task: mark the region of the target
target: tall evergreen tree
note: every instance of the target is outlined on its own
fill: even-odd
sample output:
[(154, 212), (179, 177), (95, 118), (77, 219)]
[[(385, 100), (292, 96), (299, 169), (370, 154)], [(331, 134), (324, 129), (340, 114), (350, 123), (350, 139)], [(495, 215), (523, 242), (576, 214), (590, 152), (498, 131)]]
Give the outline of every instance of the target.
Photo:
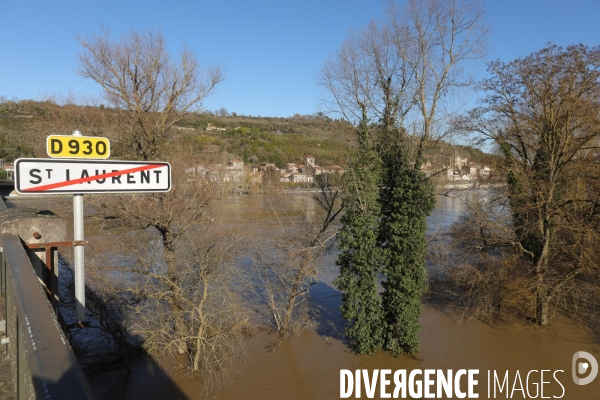
[(357, 158), (346, 173), (344, 206), (345, 214), (341, 220), (342, 227), (338, 237), (341, 254), (336, 262), (340, 269), (340, 274), (333, 282), (343, 294), (342, 316), (352, 324), (345, 330), (346, 335), (354, 341), (354, 352), (372, 354), (383, 347), (383, 312), (378, 287), (379, 266), (381, 262), (381, 252), (377, 246), (380, 206), (378, 199), (378, 189), (380, 185), (381, 161), (369, 141), (369, 129), (366, 118), (363, 118), (358, 134), (359, 149)]
[[(382, 304), (385, 324), (384, 341), (384, 348), (394, 355), (405, 353), (411, 354), (419, 351), (418, 331), (420, 330), (419, 319), (421, 312), (421, 297), (426, 288), (425, 261), (427, 217), (435, 207), (434, 186), (420, 168), (420, 163), (410, 164), (401, 142), (387, 147), (382, 157), (383, 167), (382, 188), (380, 192), (381, 222), (378, 242), (384, 262), (383, 273), (387, 279), (383, 282)], [(402, 132), (396, 131), (396, 140), (401, 140)]]

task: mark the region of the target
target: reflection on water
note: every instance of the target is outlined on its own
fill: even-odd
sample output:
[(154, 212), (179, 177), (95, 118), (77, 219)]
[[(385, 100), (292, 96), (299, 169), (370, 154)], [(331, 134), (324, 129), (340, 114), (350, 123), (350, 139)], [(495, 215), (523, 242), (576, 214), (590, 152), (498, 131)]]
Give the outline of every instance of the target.
[[(586, 386), (575, 386), (571, 378), (571, 358), (575, 352), (583, 350), (595, 355), (600, 361), (600, 339), (598, 335), (564, 317), (555, 317), (552, 326), (541, 329), (533, 325), (493, 327), (477, 322), (456, 324), (460, 317), (455, 310), (439, 309), (426, 304), (421, 319), (422, 329), (420, 333), (421, 351), (416, 357), (404, 356), (394, 358), (382, 352), (372, 356), (358, 356), (351, 353), (343, 335), (344, 323), (338, 308), (341, 303), (341, 293), (331, 284), (338, 272), (334, 262), (337, 254), (328, 254), (324, 260), (325, 267), (320, 282), (310, 291), (318, 314), (314, 328), (303, 332), (297, 341), (283, 345), (273, 354), (264, 349), (270, 338), (262, 334), (249, 339), (248, 359), (239, 366), (239, 373), (229, 391), (216, 398), (223, 399), (277, 400), (282, 399), (338, 399), (340, 389), (340, 369), (454, 369), (479, 369), (477, 392), (480, 398), (487, 398), (487, 371), (510, 372), (510, 386), (518, 369), (524, 381), (529, 370), (564, 370), (557, 375), (566, 392), (565, 399), (597, 400), (600, 392), (600, 378)], [(168, 364), (162, 365), (163, 373), (157, 374), (154, 364), (141, 360), (127, 380), (115, 378), (114, 373), (91, 379), (98, 398), (115, 399), (164, 399), (195, 398), (200, 384), (198, 380), (173, 374)], [(234, 197), (223, 200), (214, 216), (215, 223), (239, 225), (241, 229), (267, 216), (264, 209), (283, 207), (259, 195)], [(429, 220), (428, 235), (445, 232), (458, 218), (464, 207), (464, 197), (439, 196), (436, 208)], [(562, 390), (550, 375), (546, 375), (545, 396), (560, 395)], [(302, 197), (290, 195), (290, 201), (305, 201)], [(521, 398), (521, 392), (517, 391), (513, 398)]]
[(466, 196), (454, 195), (456, 196), (436, 196), (436, 207), (428, 219), (428, 229), (427, 234), (431, 235), (437, 232), (446, 232), (452, 224), (456, 222), (463, 211), (464, 212)]

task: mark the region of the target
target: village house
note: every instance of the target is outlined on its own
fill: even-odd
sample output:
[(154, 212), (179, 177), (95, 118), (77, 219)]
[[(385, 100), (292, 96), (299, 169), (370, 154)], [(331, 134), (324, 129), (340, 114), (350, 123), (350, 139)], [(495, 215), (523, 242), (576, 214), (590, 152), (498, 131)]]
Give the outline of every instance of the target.
[(290, 180), (291, 182), (300, 183), (312, 183), (313, 181), (313, 177), (312, 175), (308, 175), (301, 173), (293, 173), (295, 174), (291, 174)]
[(273, 163), (261, 163), (258, 168), (259, 173), (260, 172), (263, 172), (267, 170), (270, 167), (277, 169), (275, 164)]
[(291, 182), (291, 178), (292, 174), (290, 173), (282, 173), (280, 178), (280, 182)]
[(452, 181), (474, 181), (480, 179), (488, 179), (491, 170), (489, 167), (478, 164), (468, 163), (467, 158), (463, 158), (457, 155), (452, 160), (453, 165), (446, 168), (447, 174), (447, 180)]
[(345, 170), (341, 167), (338, 165), (333, 165), (331, 166), (323, 167), (322, 169), (322, 173), (336, 174), (340, 174), (341, 175), (345, 173)]
[(484, 168), (479, 169), (479, 176), (485, 179), (489, 178), (491, 170), (489, 167), (485, 166), (482, 167)]
[(298, 172), (298, 165), (294, 163), (287, 163), (286, 166), (286, 172), (294, 173)]
[(227, 169), (238, 170), (243, 170), (244, 163), (242, 160), (238, 159), (232, 159), (234, 160), (229, 160), (226, 167)]
[(238, 159), (234, 159), (229, 161), (224, 165), (219, 163), (215, 164), (211, 164), (207, 166), (201, 165), (189, 168), (186, 171), (191, 174), (191, 173), (208, 178), (211, 182), (221, 182), (226, 183), (230, 182), (235, 183), (241, 183), (244, 179), (244, 162)]
[(316, 158), (311, 155), (307, 155), (305, 159), (306, 164), (305, 165), (294, 163), (287, 163), (285, 168), (277, 169), (274, 163), (262, 163), (258, 166), (254, 166), (250, 167), (253, 174), (256, 173), (261, 174), (265, 172), (267, 168), (272, 167), (276, 169), (280, 172), (280, 182), (310, 183), (314, 181), (314, 176), (324, 173), (338, 174), (342, 174), (346, 171), (338, 165), (334, 165), (327, 167), (321, 167), (316, 164)]
[(225, 128), (215, 127), (213, 123), (207, 123), (206, 131), (218, 130), (219, 131), (224, 131), (227, 129)]
[(224, 173), (224, 178), (227, 178), (226, 182), (230, 182), (229, 181), (238, 183), (243, 181), (244, 175), (244, 162), (239, 159), (234, 159), (227, 162)]
[(459, 169), (463, 167), (463, 166), (467, 164), (467, 158), (462, 158), (461, 156), (457, 155), (455, 155), (454, 160), (454, 167)]

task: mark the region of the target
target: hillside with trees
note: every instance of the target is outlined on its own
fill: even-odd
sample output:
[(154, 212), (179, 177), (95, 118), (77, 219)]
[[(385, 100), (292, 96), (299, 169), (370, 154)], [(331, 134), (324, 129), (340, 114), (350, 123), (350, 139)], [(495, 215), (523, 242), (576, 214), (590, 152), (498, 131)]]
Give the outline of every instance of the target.
[[(169, 145), (175, 148), (178, 143), (191, 149), (207, 162), (225, 162), (233, 158), (240, 158), (248, 165), (270, 162), (282, 169), (287, 163), (304, 163), (307, 154), (314, 155), (319, 165), (347, 165), (346, 160), (356, 153), (357, 146), (353, 137), (354, 125), (339, 119), (333, 120), (321, 113), (309, 115), (297, 115), (287, 118), (244, 116), (222, 110), (187, 113), (172, 129)], [(0, 157), (8, 162), (20, 157), (46, 157), (46, 137), (50, 134), (69, 134), (74, 130), (82, 130), (85, 135), (109, 137), (113, 146), (111, 158), (129, 158), (120, 148), (120, 128), (114, 121), (116, 111), (101, 104), (90, 106), (77, 105), (67, 99), (52, 99), (43, 101), (21, 100), (10, 100), (0, 97)], [(497, 157), (470, 146), (453, 144), (443, 141), (437, 141), (427, 148), (427, 152), (432, 159), (439, 160), (439, 164), (450, 165), (452, 157), (459, 155), (479, 164), (493, 165)]]

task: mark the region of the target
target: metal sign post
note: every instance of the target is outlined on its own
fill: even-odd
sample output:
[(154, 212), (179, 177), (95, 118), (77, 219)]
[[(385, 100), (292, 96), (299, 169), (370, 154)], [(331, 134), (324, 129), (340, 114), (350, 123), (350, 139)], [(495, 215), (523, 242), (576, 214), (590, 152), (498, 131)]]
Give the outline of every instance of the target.
[(83, 193), (137, 193), (168, 192), (171, 188), (171, 167), (169, 163), (162, 162), (106, 160), (110, 153), (110, 143), (106, 138), (83, 137), (81, 131), (74, 131), (71, 136), (52, 135), (47, 138), (47, 151), (52, 159), (31, 159), (23, 158), (15, 160), (15, 190), (21, 194), (47, 194), (56, 193), (73, 194), (75, 295), (76, 301), (76, 321), (80, 326), (85, 320), (85, 291), (83, 197)]
[[(84, 258), (84, 244), (74, 245), (74, 271), (75, 287), (76, 309), (76, 322), (81, 322), (85, 321), (85, 281)], [(83, 198), (83, 194), (73, 194), (73, 201), (74, 235), (74, 241), (84, 241)], [(74, 131), (72, 136), (82, 136), (82, 131)]]

